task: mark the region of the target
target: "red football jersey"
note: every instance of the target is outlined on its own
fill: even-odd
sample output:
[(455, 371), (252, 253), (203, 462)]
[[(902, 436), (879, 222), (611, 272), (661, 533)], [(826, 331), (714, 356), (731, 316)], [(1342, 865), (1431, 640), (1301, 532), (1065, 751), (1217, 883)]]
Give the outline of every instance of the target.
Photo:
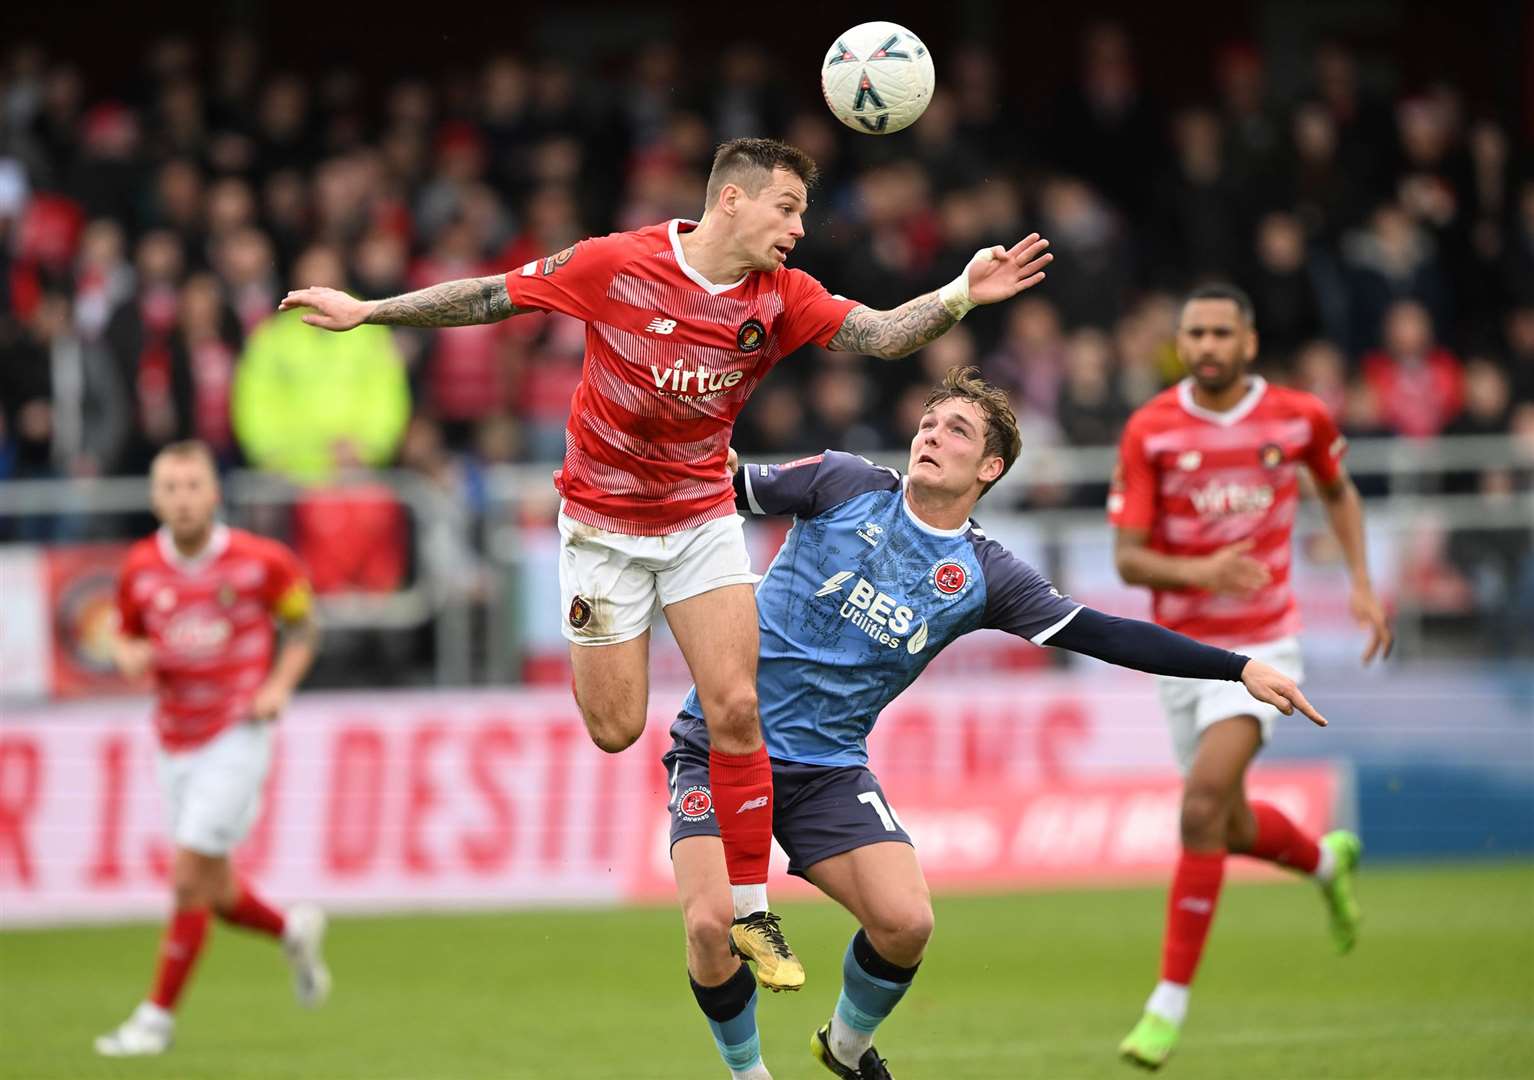
[(231, 724), (247, 718), (253, 696), (270, 670), (275, 640), (274, 615), (301, 618), (310, 603), (308, 583), (295, 555), (278, 542), (217, 524), (203, 553), (190, 559), (178, 553), (166, 529), (135, 544), (128, 552), (118, 584), (118, 606), (123, 634), (149, 639), (153, 647), (152, 671), (157, 695), (155, 722), (163, 746), (171, 751), (199, 746)]
[(1272, 575), (1268, 585), (1249, 595), (1216, 594), (1197, 589), (1153, 590), (1153, 613), (1157, 623), (1201, 640), (1224, 645), (1253, 644), (1296, 633), (1300, 616), (1290, 587), (1291, 539), (1298, 501), (1298, 468), (1305, 464), (1321, 486), (1337, 481), (1347, 444), (1320, 400), (1311, 394), (1271, 385), (1255, 376), (1240, 403), (1223, 414), (1195, 404), (1191, 378), (1155, 396), (1132, 415), (1122, 436), (1118, 466), (1109, 498), (1109, 519), (1114, 526), (1148, 530), (1151, 549), (1175, 556), (1200, 556), (1248, 538), (1255, 542), (1248, 554), (1266, 565)]
[(635, 231), (593, 238), (507, 273), (506, 284), (511, 301), (519, 307), (562, 312), (587, 323), (584, 371), (571, 403), (563, 466), (555, 478), (570, 518), (605, 530), (630, 535), (660, 535), (679, 531), (734, 512), (734, 494), (725, 464), (733, 422), (754, 388), (779, 360), (808, 342), (827, 345), (856, 303), (830, 294), (814, 278), (798, 270), (753, 271), (734, 284), (714, 285), (687, 264), (679, 238), (697, 223), (674, 220)]

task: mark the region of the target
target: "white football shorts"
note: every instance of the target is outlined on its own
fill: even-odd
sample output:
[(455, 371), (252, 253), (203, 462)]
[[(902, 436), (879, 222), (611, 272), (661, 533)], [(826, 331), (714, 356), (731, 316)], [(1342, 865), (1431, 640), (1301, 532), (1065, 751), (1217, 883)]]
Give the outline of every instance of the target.
[[(1200, 737), (1207, 728), (1220, 720), (1240, 715), (1251, 715), (1259, 721), (1263, 744), (1269, 741), (1274, 725), (1283, 715), (1277, 708), (1252, 697), (1241, 682), (1158, 676), (1156, 680), (1161, 703), (1171, 731), (1175, 758), (1181, 773), (1186, 774), (1191, 767)], [(1230, 650), (1269, 664), (1298, 683), (1304, 678), (1299, 640), (1293, 635), (1258, 644), (1234, 647)]]
[(247, 721), (230, 725), (206, 743), (186, 751), (170, 752), (163, 749), (159, 752), (158, 773), (170, 834), (176, 846), (210, 856), (228, 855), (248, 834), (260, 813), (263, 786), (271, 763), (273, 735), (271, 722)]
[(572, 520), (562, 510), (557, 521), (561, 538), (559, 570), (562, 609), (561, 620), (563, 636), (574, 644), (591, 646), (615, 644), (637, 637), (649, 628), (657, 614), (667, 606), (725, 586), (756, 583), (760, 577), (751, 571), (741, 517), (733, 513), (682, 531), (660, 536), (630, 536), (607, 531)]

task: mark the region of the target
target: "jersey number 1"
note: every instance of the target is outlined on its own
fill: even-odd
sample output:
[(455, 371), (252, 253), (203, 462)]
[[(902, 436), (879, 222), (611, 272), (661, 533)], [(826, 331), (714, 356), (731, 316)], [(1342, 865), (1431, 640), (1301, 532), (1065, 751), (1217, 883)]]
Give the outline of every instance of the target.
[(858, 801), (872, 807), (877, 814), (886, 831), (896, 831), (896, 822), (889, 809), (881, 798), (879, 793), (874, 791), (860, 793), (857, 797)]

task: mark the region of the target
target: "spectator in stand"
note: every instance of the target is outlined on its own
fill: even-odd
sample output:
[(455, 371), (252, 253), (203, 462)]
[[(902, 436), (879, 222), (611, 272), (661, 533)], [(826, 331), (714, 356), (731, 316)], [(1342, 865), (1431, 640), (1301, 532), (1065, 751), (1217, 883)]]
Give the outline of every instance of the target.
[(222, 281), (228, 303), (236, 318), (242, 337), (250, 333), (273, 312), (280, 297), (278, 289), (279, 282), (272, 245), (261, 229), (247, 226), (225, 233), (215, 244), (213, 252), (214, 267)]
[(1113, 446), (1130, 412), (1118, 390), (1112, 341), (1108, 335), (1094, 328), (1083, 328), (1070, 336), (1067, 346), (1064, 377), (1054, 412), (1065, 440), (1071, 444), (1081, 446)]
[(1362, 178), (1349, 170), (1339, 158), (1337, 123), (1324, 104), (1309, 100), (1295, 109), (1291, 121), (1292, 156), (1284, 168), (1288, 176), (1286, 202), (1294, 207), (1310, 237), (1331, 246), (1363, 217), (1366, 197)]
[[(231, 405), (235, 434), (248, 461), (257, 468), (275, 472), (303, 485), (328, 482), (343, 459), (353, 457), (364, 466), (379, 467), (392, 462), (410, 414), (410, 398), (403, 362), (386, 326), (363, 326), (348, 335), (334, 335), (304, 324), (298, 311), (275, 313), (249, 337), (236, 372)], [(321, 284), (341, 289), (345, 284), (342, 262), (333, 248), (314, 247), (298, 261), (291, 282), (297, 289)]]
[(1151, 218), (1151, 253), (1154, 261), (1148, 268), (1153, 285), (1179, 292), (1200, 279), (1231, 275), (1244, 255), (1241, 238), (1251, 233), (1238, 184), (1226, 161), (1222, 130), (1218, 116), (1207, 108), (1191, 108), (1179, 113), (1173, 125), (1174, 160), (1158, 181)]
[[(1099, 23), (1089, 28), (1083, 37), (1079, 83), (1052, 112), (1055, 119), (1052, 144), (1056, 160), (1100, 191), (1121, 210), (1138, 219), (1148, 210), (1147, 188), (1140, 168), (1125, 168), (1128, 162), (1144, 164), (1162, 159), (1158, 120), (1142, 89), (1128, 32), (1118, 23)], [(1054, 240), (1058, 230), (1045, 232)]]
[(238, 456), (230, 421), (230, 394), (241, 337), (238, 323), (226, 304), (221, 283), (213, 274), (204, 273), (192, 276), (181, 289), (178, 306), (178, 324), (170, 345), (170, 362), (173, 369), (189, 372), (191, 384), (191, 426), (197, 438), (207, 444), (223, 468), (233, 464)]
[(1294, 353), (1303, 343), (1320, 335), (1323, 330), (1322, 301), (1317, 282), (1318, 268), (1312, 267), (1306, 236), (1299, 220), (1293, 213), (1273, 212), (1263, 217), (1256, 231), (1255, 262), (1248, 288), (1256, 310), (1258, 325), (1262, 327), (1262, 357), (1265, 365), (1288, 366)]
[(1435, 341), (1432, 319), (1423, 305), (1414, 301), (1398, 301), (1386, 314), (1382, 337), (1382, 348), (1363, 357), (1362, 375), (1378, 400), (1384, 421), (1392, 433), (1419, 438), (1439, 435), (1458, 415), (1464, 403), (1464, 372), (1459, 358)]
[(103, 218), (91, 222), (85, 229), (74, 271), (74, 314), (76, 327), (83, 339), (90, 342), (101, 342), (113, 312), (134, 293), (134, 275), (126, 257), (124, 232), (119, 223), (111, 219)]
[(867, 419), (873, 394), (863, 358), (823, 351), (804, 367), (811, 372), (808, 396), (809, 409), (806, 442), (819, 449), (834, 448), (864, 454), (878, 451), (885, 444), (879, 433)]
[(1331, 341), (1317, 339), (1308, 343), (1297, 351), (1291, 370), (1290, 384), (1319, 398), (1333, 418), (1341, 418), (1345, 410), (1348, 384), (1348, 367), (1346, 355)]
[(1399, 299), (1416, 300), (1430, 312), (1435, 325), (1444, 325), (1449, 296), (1434, 241), (1397, 203), (1386, 203), (1375, 211), (1367, 228), (1353, 232), (1344, 239), (1343, 248), (1350, 305), (1352, 351), (1359, 354), (1377, 345), (1388, 307)]
[[(1015, 304), (1006, 314), (1006, 333), (998, 348), (985, 359), (982, 370), (987, 379), (1007, 392), (1015, 410), (1024, 407), (1047, 412), (1052, 411), (1059, 396), (1065, 366), (1066, 342), (1059, 311), (1049, 299), (1028, 297)], [(922, 384), (929, 390), (934, 379), (940, 382), (943, 372), (938, 372)]]
[(168, 443), (191, 438), (194, 428), (194, 389), (190, 369), (175, 362), (171, 341), (176, 332), (185, 254), (179, 239), (173, 232), (158, 230), (146, 233), (138, 243), (135, 260), (137, 280), (135, 294), (118, 307), (108, 324), (105, 339), (118, 370), (120, 382), (132, 403), (133, 419), (121, 469), (128, 473), (144, 474), (157, 451)]
[(1109, 330), (1121, 313), (1132, 282), (1132, 257), (1118, 217), (1094, 189), (1079, 180), (1058, 176), (1045, 182), (1039, 199), (1040, 232), (1049, 237), (1057, 261), (1051, 269), (1049, 298), (1057, 305), (1067, 326), (1090, 325)]

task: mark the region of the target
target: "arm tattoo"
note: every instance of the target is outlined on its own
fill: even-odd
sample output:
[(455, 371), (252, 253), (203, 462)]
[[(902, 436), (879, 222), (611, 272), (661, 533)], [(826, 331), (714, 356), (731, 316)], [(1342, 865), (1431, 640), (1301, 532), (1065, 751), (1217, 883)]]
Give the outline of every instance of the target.
[(503, 275), (493, 275), (480, 278), (455, 280), (377, 302), (366, 322), (376, 324), (433, 328), (461, 326), (496, 322), (523, 311), (510, 302)]
[(853, 309), (829, 344), (831, 349), (852, 352), (889, 359), (905, 357), (940, 336), (958, 322), (942, 303), (936, 291), (918, 297), (890, 311), (878, 311), (862, 306)]

